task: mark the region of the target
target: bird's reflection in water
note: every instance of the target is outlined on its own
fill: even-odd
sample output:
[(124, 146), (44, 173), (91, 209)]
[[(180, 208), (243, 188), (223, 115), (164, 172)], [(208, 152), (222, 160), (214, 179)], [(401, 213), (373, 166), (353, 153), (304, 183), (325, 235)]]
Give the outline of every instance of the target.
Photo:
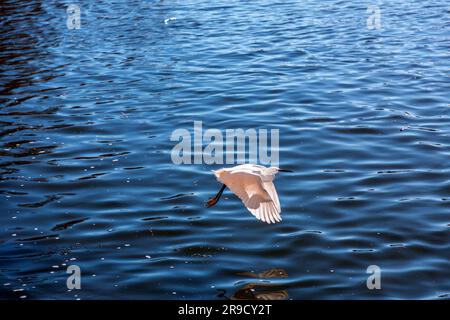
[[(272, 283), (269, 281), (260, 281), (258, 282), (251, 282), (247, 283), (234, 293), (231, 298), (226, 296), (225, 290), (221, 290), (219, 297), (223, 297), (234, 300), (283, 300), (288, 297), (287, 286), (279, 283)], [(240, 275), (257, 279), (266, 279), (287, 278), (288, 274), (285, 270), (276, 268), (270, 269), (257, 274), (252, 272), (238, 273)]]

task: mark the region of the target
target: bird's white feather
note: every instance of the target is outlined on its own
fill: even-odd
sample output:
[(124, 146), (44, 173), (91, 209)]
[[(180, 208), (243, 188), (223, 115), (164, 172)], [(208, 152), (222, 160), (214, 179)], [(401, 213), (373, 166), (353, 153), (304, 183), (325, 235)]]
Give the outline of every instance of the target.
[(274, 223), (282, 221), (282, 219), (278, 210), (275, 206), (275, 204), (271, 201), (269, 202), (264, 202), (260, 203), (260, 206), (256, 209), (247, 208), (257, 219), (270, 224), (270, 223)]
[(279, 200), (273, 181), (275, 175), (278, 170), (277, 168), (268, 168), (256, 165), (244, 164), (232, 168), (219, 170), (214, 172), (218, 180), (224, 184), (235, 194), (240, 198), (246, 207), (257, 219), (267, 223), (275, 223), (281, 221), (281, 208)]
[(271, 182), (264, 182), (263, 185), (265, 190), (267, 191), (275, 205), (279, 212), (281, 212), (281, 207), (277, 193), (277, 192), (273, 183), (273, 182), (269, 181)]

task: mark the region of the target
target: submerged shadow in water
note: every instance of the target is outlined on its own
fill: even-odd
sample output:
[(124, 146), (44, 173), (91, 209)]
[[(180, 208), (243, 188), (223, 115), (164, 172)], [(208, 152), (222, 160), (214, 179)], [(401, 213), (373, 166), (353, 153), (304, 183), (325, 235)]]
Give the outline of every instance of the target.
[[(230, 297), (226, 297), (226, 290), (219, 290), (218, 297), (222, 297), (233, 300), (285, 300), (288, 296), (287, 286), (279, 283), (272, 283), (268, 280), (257, 282), (249, 282), (245, 284)], [(284, 269), (274, 268), (256, 274), (252, 272), (239, 273), (238, 275), (240, 275), (257, 279), (261, 279), (288, 278), (288, 273)]]

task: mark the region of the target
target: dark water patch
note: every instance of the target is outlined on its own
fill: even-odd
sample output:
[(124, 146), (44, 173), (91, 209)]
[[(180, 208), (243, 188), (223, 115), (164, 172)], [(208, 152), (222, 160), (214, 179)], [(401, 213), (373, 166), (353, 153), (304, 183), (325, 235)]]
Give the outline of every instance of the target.
[(408, 129), (411, 130), (416, 130), (430, 132), (437, 132), (440, 130), (436, 129), (427, 127), (422, 127), (408, 126)]
[(102, 176), (108, 173), (93, 173), (93, 174), (86, 176), (84, 176), (77, 179), (80, 180), (85, 180), (94, 179), (100, 176)]
[(54, 130), (68, 128), (74, 125), (70, 124), (60, 124), (58, 125), (52, 125), (44, 128), (44, 130)]
[(359, 199), (355, 197), (339, 197), (335, 203), (336, 206), (339, 207), (343, 207), (347, 208), (358, 207), (366, 206), (368, 204), (367, 200), (363, 199)]
[(376, 251), (373, 249), (352, 249), (351, 251), (354, 253), (362, 254), (367, 253), (371, 253)]
[(104, 158), (120, 156), (125, 155), (131, 153), (129, 152), (120, 152), (116, 153), (106, 153), (95, 156), (88, 156), (74, 157), (75, 160), (87, 160)]
[(20, 140), (18, 141), (14, 141), (4, 144), (4, 147), (7, 148), (16, 148), (21, 146), (22, 144), (26, 144), (35, 142), (37, 140)]
[(0, 190), (0, 194), (15, 195), (26, 195), (29, 193), (25, 192), (16, 191), (6, 190)]
[(33, 163), (33, 161), (9, 161), (11, 162), (6, 162), (0, 163), (0, 167), (7, 167), (21, 165), (25, 165)]
[[(192, 193), (183, 193), (177, 194), (173, 196), (163, 197), (159, 199), (163, 200), (169, 200), (181, 198), (186, 197), (192, 196), (195, 194), (191, 192)], [(179, 206), (176, 208), (180, 208)]]
[(397, 243), (399, 244), (389, 244), (389, 247), (399, 248), (403, 248), (407, 246), (406, 245), (402, 243)]
[(257, 273), (253, 272), (246, 272), (238, 273), (238, 275), (240, 275), (255, 278), (286, 278), (289, 276), (286, 270), (278, 268), (274, 268)]
[(371, 135), (380, 135), (385, 134), (380, 129), (368, 127), (358, 126), (354, 126), (356, 127), (329, 127), (327, 128), (338, 133), (350, 134)]
[(55, 201), (57, 201), (63, 198), (63, 196), (61, 195), (47, 195), (45, 200), (38, 202), (32, 203), (18, 204), (18, 206), (23, 207), (34, 208), (38, 208)]
[(214, 255), (227, 251), (227, 249), (223, 247), (211, 247), (203, 246), (199, 245), (201, 246), (187, 246), (179, 248), (173, 250), (183, 255), (191, 256), (192, 257), (209, 258), (213, 256)]
[(312, 118), (307, 118), (303, 120), (307, 122), (320, 123), (335, 122), (336, 120), (336, 119), (324, 117), (310, 117)]
[(26, 130), (35, 130), (40, 128), (40, 126), (36, 126), (32, 127), (28, 126), (17, 126), (17, 127), (0, 131), (0, 137), (9, 136), (13, 135), (15, 133), (20, 132)]
[(376, 173), (381, 174), (395, 174), (408, 173), (412, 171), (410, 170), (382, 170), (384, 171), (379, 171)]
[(59, 238), (59, 235), (57, 234), (51, 234), (49, 235), (45, 235), (32, 237), (20, 239), (18, 239), (15, 241), (22, 242), (40, 241), (43, 240), (55, 239)]
[(187, 220), (192, 221), (198, 221), (204, 219), (204, 217), (198, 216), (194, 216), (192, 217), (188, 217)]
[(75, 225), (83, 222), (89, 219), (90, 218), (80, 218), (82, 219), (77, 219), (69, 221), (55, 225), (51, 230), (52, 231), (56, 231), (65, 230)]
[(289, 297), (288, 290), (286, 290), (286, 286), (269, 284), (259, 283), (247, 283), (235, 292), (233, 294), (231, 298), (233, 300), (284, 300)]
[[(5, 242), (6, 245), (0, 246), (0, 261), (14, 261), (32, 259), (41, 259), (44, 257), (49, 257), (58, 253), (50, 249), (46, 249), (42, 251), (38, 250), (38, 251), (30, 247), (18, 246), (16, 242), (13, 246)], [(3, 271), (7, 271), (4, 268)]]
[(58, 108), (56, 107), (51, 107), (41, 111), (33, 110), (24, 112), (18, 111), (13, 111), (6, 113), (0, 113), (0, 117), (3, 116), (24, 116), (43, 115), (48, 115), (56, 113), (58, 110)]
[(0, 155), (4, 155), (16, 157), (27, 157), (35, 155), (39, 155), (49, 153), (51, 153), (53, 149), (57, 148), (57, 146), (53, 145), (49, 145), (51, 146), (32, 147), (23, 149), (19, 152), (12, 153), (8, 152)]
[(145, 221), (149, 221), (160, 220), (167, 219), (170, 217), (166, 216), (154, 216), (156, 217), (151, 217), (143, 218), (141, 219)]

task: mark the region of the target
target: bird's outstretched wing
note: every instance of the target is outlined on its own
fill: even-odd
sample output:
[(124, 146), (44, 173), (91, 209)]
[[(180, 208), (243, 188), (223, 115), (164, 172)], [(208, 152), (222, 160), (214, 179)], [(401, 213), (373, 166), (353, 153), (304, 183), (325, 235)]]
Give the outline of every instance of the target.
[(270, 196), (275, 205), (278, 210), (278, 212), (281, 212), (281, 207), (277, 193), (277, 192), (274, 185), (272, 181), (268, 181), (263, 183), (264, 188)]
[(229, 175), (229, 179), (222, 181), (230, 190), (240, 198), (248, 210), (258, 219), (269, 224), (281, 221), (278, 196), (272, 182), (262, 182), (260, 176), (246, 172), (234, 172)]
[(275, 205), (272, 201), (268, 202), (261, 202), (259, 207), (256, 209), (247, 208), (256, 218), (260, 220), (269, 224), (272, 223), (280, 222), (282, 220), (279, 212)]

